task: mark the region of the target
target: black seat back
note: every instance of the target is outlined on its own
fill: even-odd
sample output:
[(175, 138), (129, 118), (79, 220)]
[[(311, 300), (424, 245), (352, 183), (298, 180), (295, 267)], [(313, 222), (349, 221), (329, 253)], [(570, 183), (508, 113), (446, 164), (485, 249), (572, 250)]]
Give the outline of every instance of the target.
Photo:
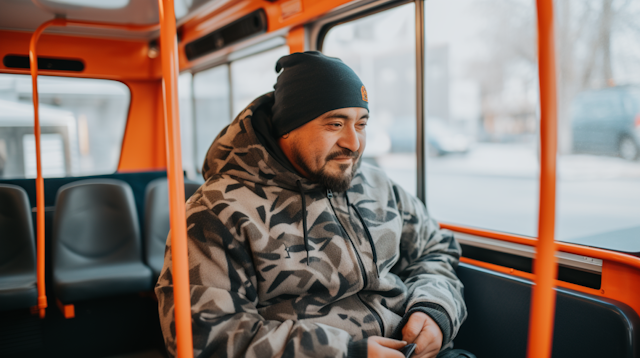
[[(468, 318), (461, 328), (455, 341), (456, 347), (469, 350), (479, 357), (508, 358), (526, 356), (532, 283), (526, 280), (465, 264), (460, 264), (457, 271), (459, 277), (465, 286), (465, 299), (468, 310)], [(640, 319), (634, 310), (623, 303), (558, 287), (557, 294), (552, 357), (558, 358), (571, 357), (592, 358), (601, 357), (633, 358), (639, 356), (640, 332)]]
[(71, 183), (60, 188), (57, 199), (53, 228), (53, 258), (54, 272), (61, 270), (70, 269), (74, 270), (112, 263), (131, 262), (139, 262), (141, 258), (140, 233), (134, 201), (133, 194), (128, 184), (120, 180), (106, 179), (90, 179)]
[[(149, 183), (146, 190), (145, 209), (145, 257), (147, 264), (152, 270), (157, 279), (163, 266), (166, 241), (170, 230), (169, 213), (168, 183), (166, 178), (159, 178)], [(185, 180), (185, 199), (187, 199), (195, 193), (201, 184)]]
[(15, 185), (0, 184), (0, 310), (7, 310), (35, 305), (37, 301), (36, 278), (35, 242), (29, 201), (25, 190)]

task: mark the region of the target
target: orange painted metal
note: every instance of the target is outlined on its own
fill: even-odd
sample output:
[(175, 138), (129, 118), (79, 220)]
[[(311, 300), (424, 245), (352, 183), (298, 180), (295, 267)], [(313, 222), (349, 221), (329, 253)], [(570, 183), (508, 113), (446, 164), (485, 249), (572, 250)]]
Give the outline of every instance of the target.
[[(38, 56), (43, 57), (74, 59), (81, 60), (85, 65), (84, 70), (80, 72), (39, 69), (38, 74), (43, 75), (104, 79), (122, 81), (159, 79), (162, 73), (157, 65), (159, 58), (148, 58), (148, 40), (139, 40), (103, 38), (95, 38), (65, 35), (45, 32), (41, 36), (38, 42)], [(30, 33), (15, 31), (0, 30), (0, 58), (9, 55), (27, 55), (29, 49)], [(29, 69), (6, 68), (0, 60), (0, 73), (29, 74)]]
[(180, 135), (178, 88), (178, 65), (175, 18), (173, 0), (158, 0), (161, 27), (160, 46), (163, 77), (164, 112), (167, 148), (167, 160), (169, 192), (171, 239), (172, 267), (172, 274), (174, 290), (174, 305), (177, 352), (177, 356), (181, 358), (193, 358), (193, 349), (191, 325), (191, 311), (188, 254), (186, 235), (186, 218), (184, 188)]
[(34, 32), (31, 38), (29, 50), (30, 70), (32, 78), (32, 94), (34, 109), (34, 132), (36, 148), (36, 166), (37, 170), (36, 183), (36, 236), (37, 258), (37, 280), (38, 302), (39, 314), (40, 318), (44, 318), (46, 314), (47, 301), (45, 283), (45, 254), (44, 201), (44, 183), (42, 174), (41, 155), (41, 131), (39, 117), (39, 102), (37, 76), (38, 76), (37, 55), (36, 49), (39, 37), (46, 28), (53, 25), (60, 26), (63, 22), (59, 19), (55, 19), (44, 23), (37, 28)]
[(124, 82), (129, 86), (132, 95), (128, 118), (121, 149), (120, 160), (118, 166), (118, 172), (166, 170), (166, 147), (165, 143), (162, 92), (162, 81), (158, 79), (150, 81), (130, 81)]
[[(557, 250), (563, 252), (590, 257), (613, 262), (633, 268), (640, 271), (640, 258), (638, 257), (618, 252), (561, 242), (556, 242)], [(500, 240), (530, 246), (536, 246), (537, 239), (529, 237), (515, 235), (489, 230), (467, 227), (449, 223), (440, 223), (440, 228), (447, 229), (457, 232)]]
[(60, 300), (56, 299), (56, 302), (59, 309), (62, 313), (65, 318), (66, 319), (70, 319), (75, 317), (75, 306), (72, 304), (67, 305), (63, 304)]
[(299, 52), (303, 52), (305, 49), (305, 30), (303, 26), (299, 26), (290, 30), (287, 36), (287, 44), (291, 53)]
[(552, 346), (556, 294), (554, 290), (554, 282), (557, 275), (557, 264), (555, 255), (556, 245), (554, 238), (555, 232), (556, 184), (557, 130), (557, 112), (553, 7), (553, 0), (537, 0), (538, 59), (541, 119), (540, 130), (541, 139), (540, 174), (540, 192), (538, 224), (538, 238), (536, 246), (536, 254), (533, 270), (535, 277), (532, 293), (532, 298), (529, 325), (528, 349), (527, 354), (529, 358), (543, 358), (551, 356)]
[(602, 283), (600, 295), (617, 300), (628, 305), (636, 311), (640, 316), (640, 285), (637, 284), (640, 282), (640, 270), (636, 269), (630, 269), (627, 265), (617, 262), (603, 261)]
[(192, 65), (185, 56), (183, 48), (188, 43), (228, 24), (239, 18), (259, 9), (263, 9), (267, 17), (268, 33), (288, 28), (293, 28), (301, 26), (353, 0), (300, 0), (302, 11), (289, 15), (285, 13), (293, 0), (283, 0), (273, 3), (262, 0), (241, 0), (239, 1), (225, 1), (213, 2), (208, 6), (203, 6), (199, 12), (181, 27), (182, 40), (179, 46), (180, 70), (189, 69)]

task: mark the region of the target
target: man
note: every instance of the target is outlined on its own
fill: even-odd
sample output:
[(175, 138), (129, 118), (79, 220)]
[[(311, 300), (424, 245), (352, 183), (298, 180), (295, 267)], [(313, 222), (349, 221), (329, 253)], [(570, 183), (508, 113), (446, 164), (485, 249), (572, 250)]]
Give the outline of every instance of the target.
[[(466, 316), (461, 284), (454, 272), (461, 250), (450, 233), (439, 230), (422, 203), (389, 180), (381, 170), (360, 161), (366, 142), (366, 126), (369, 116), (366, 89), (354, 72), (340, 60), (327, 57), (318, 52), (304, 52), (282, 57), (275, 67), (279, 75), (274, 92), (259, 97), (219, 134), (209, 149), (203, 168), (205, 183), (187, 202), (187, 215), (194, 354), (200, 357), (405, 357), (399, 350), (409, 343), (417, 344), (413, 357), (433, 357), (449, 346)], [(163, 330), (169, 354), (175, 355), (175, 339), (173, 289), (171, 278), (171, 251), (168, 247), (164, 267), (156, 287)]]

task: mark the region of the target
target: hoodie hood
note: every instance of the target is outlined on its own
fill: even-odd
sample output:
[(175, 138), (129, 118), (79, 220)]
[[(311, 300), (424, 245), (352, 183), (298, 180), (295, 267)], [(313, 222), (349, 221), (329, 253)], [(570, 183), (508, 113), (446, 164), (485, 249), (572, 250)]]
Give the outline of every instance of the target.
[[(320, 185), (312, 182), (298, 174), (277, 146), (277, 143), (269, 132), (271, 116), (271, 108), (274, 102), (274, 93), (270, 92), (257, 98), (250, 104), (226, 127), (218, 135), (208, 150), (202, 170), (205, 181), (216, 175), (228, 175), (243, 181), (247, 181), (264, 186), (269, 186), (273, 185), (291, 190), (299, 191), (301, 186), (304, 191), (317, 190), (321, 189)], [(267, 122), (265, 126), (261, 126), (259, 131), (254, 128), (253, 119)], [(263, 137), (261, 142), (259, 136)]]

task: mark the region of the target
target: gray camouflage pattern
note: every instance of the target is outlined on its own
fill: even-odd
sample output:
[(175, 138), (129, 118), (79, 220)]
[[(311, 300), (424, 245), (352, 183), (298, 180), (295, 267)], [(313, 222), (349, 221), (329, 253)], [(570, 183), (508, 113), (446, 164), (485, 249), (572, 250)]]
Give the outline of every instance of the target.
[[(453, 272), (459, 261), (460, 248), (450, 232), (440, 229), (420, 201), (389, 180), (380, 169), (362, 163), (347, 193), (332, 193), (287, 170), (275, 160), (259, 142), (251, 125), (252, 112), (273, 102), (272, 92), (257, 99), (220, 133), (209, 150), (203, 169), (206, 183), (186, 202), (194, 357), (347, 357), (348, 343), (375, 335), (390, 336), (406, 312), (417, 303), (434, 303), (444, 308), (450, 319), (453, 338), (466, 316), (462, 285)], [(159, 302), (160, 319), (169, 355), (176, 356), (170, 238), (168, 239), (164, 267), (155, 289)], [(305, 246), (302, 215), (306, 212), (309, 251)], [(306, 211), (302, 207), (301, 195), (305, 195)], [(297, 181), (301, 182), (303, 193), (298, 188)]]

